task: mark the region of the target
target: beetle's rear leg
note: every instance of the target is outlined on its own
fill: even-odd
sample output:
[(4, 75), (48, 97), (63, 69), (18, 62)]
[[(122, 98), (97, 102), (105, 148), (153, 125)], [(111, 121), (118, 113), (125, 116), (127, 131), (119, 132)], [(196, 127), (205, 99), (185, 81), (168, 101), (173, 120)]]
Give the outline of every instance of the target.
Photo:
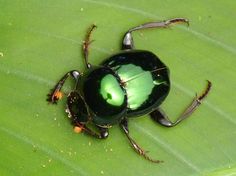
[(92, 32), (97, 26), (93, 24), (89, 29), (86, 36), (84, 41), (83, 42), (82, 48), (83, 52), (83, 54), (87, 68), (90, 68), (91, 66), (92, 65), (88, 62), (89, 46), (94, 40), (90, 41), (91, 34)]
[(62, 95), (61, 89), (64, 84), (64, 83), (69, 76), (73, 77), (76, 83), (74, 84), (77, 85), (78, 80), (81, 74), (81, 73), (75, 70), (72, 71), (68, 72), (59, 80), (59, 81), (52, 90), (47, 96), (48, 96), (47, 101), (50, 103), (57, 103), (58, 100), (61, 99), (63, 94)]
[(127, 137), (130, 142), (131, 145), (135, 151), (149, 161), (153, 162), (154, 163), (160, 163), (164, 161), (156, 160), (155, 160), (151, 158), (146, 154), (148, 152), (144, 150), (130, 137), (129, 133), (128, 124), (128, 123), (127, 119), (125, 119), (121, 121), (120, 125), (123, 130), (125, 133)]
[(172, 24), (177, 23), (187, 23), (185, 24), (189, 25), (189, 21), (187, 19), (183, 18), (176, 18), (172, 19), (160, 22), (154, 22), (146, 23), (136, 27), (130, 29), (125, 33), (122, 44), (122, 49), (132, 49), (134, 48), (134, 44), (132, 34), (133, 31), (145, 29), (150, 28), (165, 28)]
[(208, 83), (206, 88), (202, 95), (195, 98), (192, 102), (179, 117), (175, 122), (171, 122), (166, 114), (159, 108), (154, 111), (151, 113), (150, 114), (151, 118), (155, 121), (162, 125), (167, 127), (171, 127), (175, 126), (185, 119), (189, 117), (197, 108), (201, 103), (203, 99), (207, 96), (210, 90), (212, 85), (210, 81), (207, 81)]
[(108, 132), (108, 128), (95, 126), (98, 128), (98, 132), (93, 130), (86, 125), (88, 123), (92, 120), (91, 117), (88, 107), (83, 98), (77, 91), (73, 91), (68, 95), (67, 102), (67, 107), (66, 111), (68, 114), (68, 116), (71, 120), (74, 127), (74, 131), (78, 133), (84, 131), (85, 133), (97, 138), (102, 139), (107, 138), (109, 134)]

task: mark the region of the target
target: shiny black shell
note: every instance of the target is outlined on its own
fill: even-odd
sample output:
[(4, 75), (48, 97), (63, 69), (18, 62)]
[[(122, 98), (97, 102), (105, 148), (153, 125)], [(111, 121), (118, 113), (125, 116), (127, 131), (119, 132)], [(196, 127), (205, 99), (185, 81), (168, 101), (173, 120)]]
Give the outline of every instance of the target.
[[(113, 55), (107, 59), (99, 66), (92, 69), (84, 75), (79, 82), (78, 90), (86, 103), (83, 108), (86, 106), (88, 112), (94, 123), (101, 126), (107, 126), (118, 123), (124, 117), (134, 117), (143, 115), (151, 112), (161, 104), (168, 94), (170, 89), (169, 70), (167, 66), (154, 54), (148, 51), (140, 50), (125, 50), (120, 53)], [(104, 93), (101, 93), (101, 86), (105, 77), (111, 77), (110, 83), (115, 84), (114, 87), (119, 96), (122, 96), (114, 103), (108, 100), (109, 96), (104, 97)], [(127, 79), (125, 81), (122, 75), (126, 75)], [(131, 91), (132, 88), (133, 97), (129, 95)], [(133, 100), (128, 101), (130, 96)], [(139, 95), (144, 97), (139, 99)], [(138, 104), (134, 104), (137, 99)], [(113, 88), (111, 87), (108, 93)], [(147, 84), (153, 84), (151, 86)], [(135, 93), (136, 89), (138, 93)]]

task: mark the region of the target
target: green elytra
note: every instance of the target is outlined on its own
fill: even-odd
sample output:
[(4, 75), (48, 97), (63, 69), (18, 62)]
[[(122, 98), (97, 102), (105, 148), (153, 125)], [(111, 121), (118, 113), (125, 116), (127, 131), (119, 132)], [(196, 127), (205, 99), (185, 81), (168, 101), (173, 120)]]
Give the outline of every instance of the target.
[[(127, 95), (128, 99), (128, 108), (134, 110), (141, 106), (148, 98), (148, 97), (151, 93), (154, 86), (159, 85), (163, 83), (165, 83), (165, 81), (159, 80), (153, 80), (151, 72), (143, 70), (140, 66), (138, 66), (131, 64), (127, 64), (119, 67), (116, 71), (116, 73), (120, 76), (121, 80), (125, 85)], [(122, 104), (124, 100), (124, 94), (125, 94), (120, 87), (119, 83), (113, 75), (109, 74), (104, 77), (101, 81), (101, 85), (100, 92), (105, 100), (110, 104), (116, 106), (118, 106)]]
[(128, 107), (133, 110), (136, 109), (142, 105), (148, 98), (148, 97), (151, 93), (154, 86), (155, 86), (151, 73), (148, 71), (143, 70), (140, 66), (136, 66), (132, 64), (122, 65), (117, 71), (117, 74), (120, 76), (121, 80), (125, 82), (126, 86), (125, 85), (128, 99)]

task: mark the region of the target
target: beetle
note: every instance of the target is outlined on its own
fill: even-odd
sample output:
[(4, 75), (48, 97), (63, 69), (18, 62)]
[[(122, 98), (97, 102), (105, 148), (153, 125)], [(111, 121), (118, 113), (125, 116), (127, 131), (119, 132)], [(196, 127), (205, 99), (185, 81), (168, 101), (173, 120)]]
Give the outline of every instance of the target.
[[(91, 34), (96, 27), (94, 24), (88, 31), (82, 46), (83, 55), (87, 68), (86, 72), (83, 73), (76, 70), (69, 71), (63, 76), (48, 95), (47, 101), (51, 103), (55, 103), (62, 98), (62, 93), (61, 88), (68, 77), (73, 77), (75, 84), (73, 89), (68, 93), (67, 98), (66, 112), (70, 118), (76, 132), (82, 131), (98, 139), (104, 139), (108, 137), (108, 132), (109, 128), (118, 123), (124, 132), (134, 150), (146, 159), (155, 163), (159, 163), (164, 161), (153, 159), (148, 156), (146, 151), (140, 147), (130, 135), (128, 127), (128, 119), (149, 114), (154, 121), (164, 126), (169, 127), (175, 126), (192, 114), (201, 103), (203, 99), (207, 96), (211, 88), (211, 82), (207, 80), (207, 86), (200, 96), (196, 96), (190, 104), (177, 119), (175, 122), (170, 121), (168, 117), (160, 107), (161, 103), (165, 100), (170, 90), (170, 86), (169, 69), (156, 55), (149, 51), (145, 50), (138, 50), (134, 49), (134, 44), (132, 32), (139, 30), (150, 28), (166, 28), (175, 23), (184, 23), (189, 25), (189, 21), (184, 18), (175, 18), (164, 21), (156, 22), (151, 22), (140, 25), (130, 29), (125, 34), (122, 43), (122, 51), (109, 57), (98, 66), (90, 64), (88, 60), (90, 40)], [(92, 124), (97, 130), (87, 125)]]

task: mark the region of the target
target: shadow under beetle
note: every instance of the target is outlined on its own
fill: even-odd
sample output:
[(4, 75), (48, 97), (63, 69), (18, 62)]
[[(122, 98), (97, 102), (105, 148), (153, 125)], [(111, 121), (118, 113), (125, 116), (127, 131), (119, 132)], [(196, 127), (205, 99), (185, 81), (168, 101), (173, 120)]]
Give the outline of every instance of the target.
[[(169, 69), (156, 55), (149, 51), (143, 50), (138, 50), (134, 49), (134, 44), (132, 36), (133, 31), (149, 28), (165, 28), (174, 23), (185, 23), (189, 25), (188, 20), (183, 18), (177, 18), (164, 21), (146, 23), (130, 29), (125, 33), (122, 44), (122, 51), (109, 57), (103, 63), (98, 66), (93, 65), (88, 62), (88, 57), (91, 33), (97, 27), (94, 25), (90, 28), (83, 43), (83, 54), (87, 68), (87, 71), (83, 74), (76, 70), (70, 71), (63, 76), (49, 95), (47, 100), (51, 103), (56, 103), (62, 96), (61, 88), (68, 77), (73, 77), (75, 84), (75, 88), (67, 95), (67, 106), (66, 111), (71, 119), (72, 123), (77, 131), (83, 131), (92, 136), (100, 139), (104, 139), (108, 137), (108, 129), (118, 123), (126, 135), (130, 143), (134, 150), (146, 159), (155, 163), (159, 163), (163, 161), (153, 159), (148, 156), (146, 151), (141, 148), (129, 135), (128, 122), (128, 118), (149, 114), (152, 119), (162, 125), (168, 127), (173, 127), (191, 115), (201, 103), (202, 100), (206, 97), (210, 90), (211, 86), (211, 82), (207, 80), (207, 86), (202, 95), (195, 97), (191, 103), (176, 120), (175, 122), (171, 122), (163, 110), (159, 107), (167, 96), (170, 90)], [(95, 126), (98, 130), (88, 127), (89, 122)]]

